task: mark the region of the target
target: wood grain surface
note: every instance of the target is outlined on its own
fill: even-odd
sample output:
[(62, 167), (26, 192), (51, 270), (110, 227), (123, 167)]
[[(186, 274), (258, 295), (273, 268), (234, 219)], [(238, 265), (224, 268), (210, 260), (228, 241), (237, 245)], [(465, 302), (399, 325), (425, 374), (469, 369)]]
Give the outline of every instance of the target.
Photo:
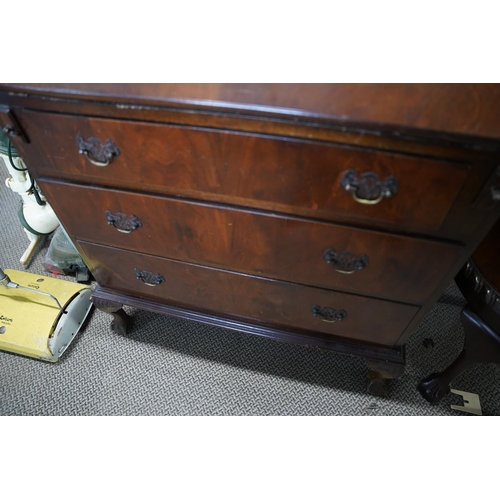
[[(77, 238), (115, 247), (272, 278), (384, 298), (402, 302), (421, 304), (440, 282), (448, 267), (462, 251), (461, 247), (432, 241), (357, 229), (349, 227), (268, 214), (147, 195), (52, 182), (40, 182), (42, 189), (52, 201), (52, 205), (66, 229)], [(324, 252), (329, 248), (339, 252), (350, 252), (356, 256), (365, 254), (370, 261), (364, 269), (348, 274), (340, 273), (325, 261)], [(142, 225), (129, 233), (124, 233), (108, 223), (106, 211), (123, 214), (127, 219), (135, 215)]]
[[(419, 307), (394, 303), (381, 300), (334, 292), (305, 286), (243, 275), (112, 248), (79, 241), (79, 245), (94, 276), (100, 285), (107, 288), (126, 291), (140, 297), (149, 297), (163, 300), (169, 304), (207, 311), (222, 312), (226, 315), (254, 320), (270, 325), (292, 327), (299, 330), (312, 331), (389, 346), (393, 345), (399, 335), (417, 311)], [(346, 311), (347, 317), (340, 322), (328, 323), (313, 315), (312, 308), (317, 305)], [(149, 286), (136, 278), (135, 269), (146, 270), (162, 276), (164, 281), (156, 286)]]
[[(23, 117), (29, 124), (30, 135), (37, 137), (50, 163), (41, 163), (38, 169), (39, 174), (123, 187), (280, 211), (330, 220), (347, 219), (385, 222), (397, 228), (435, 231), (439, 228), (470, 171), (469, 165), (314, 142), (144, 123), (26, 112)], [(374, 205), (362, 204), (354, 200), (352, 195), (341, 187), (342, 176), (349, 168), (359, 175), (372, 171), (383, 181), (389, 176), (395, 176), (399, 185), (397, 194)], [(111, 139), (121, 153), (105, 169), (94, 165), (78, 151), (77, 136), (97, 138), (103, 143)]]
[(286, 118), (323, 119), (346, 124), (362, 124), (414, 130), (426, 130), (436, 134), (460, 134), (500, 140), (500, 84), (258, 84), (123, 84), (33, 84), (1, 84), (0, 89), (33, 94), (71, 97), (81, 99), (186, 107), (209, 110), (221, 110), (239, 113), (244, 112), (258, 114), (278, 114)]

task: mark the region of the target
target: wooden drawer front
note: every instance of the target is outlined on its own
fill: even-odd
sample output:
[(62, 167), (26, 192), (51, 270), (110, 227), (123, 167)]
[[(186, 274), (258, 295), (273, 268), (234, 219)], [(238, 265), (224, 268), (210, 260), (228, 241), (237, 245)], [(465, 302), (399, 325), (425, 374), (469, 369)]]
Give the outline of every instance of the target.
[[(253, 277), (112, 248), (78, 241), (94, 276), (100, 285), (112, 289), (125, 291), (137, 296), (164, 300), (170, 304), (227, 315), (251, 319), (268, 324), (312, 331), (392, 346), (417, 311), (418, 307), (334, 292), (300, 285)], [(326, 322), (311, 312), (315, 305), (323, 308), (319, 314), (327, 314), (326, 308), (334, 309), (338, 313), (343, 309), (347, 315), (342, 321)], [(141, 280), (160, 283), (150, 286)], [(141, 279), (136, 278), (139, 272)]]
[[(182, 201), (156, 196), (138, 194), (52, 182), (41, 182), (42, 189), (52, 201), (54, 209), (69, 232), (80, 239), (150, 254), (289, 281), (417, 304), (423, 303), (438, 285), (461, 250), (458, 246), (317, 222)], [(341, 252), (350, 252), (358, 271), (339, 262)], [(348, 274), (339, 271), (353, 272)]]
[[(26, 111), (23, 116), (30, 135), (37, 135), (49, 161), (42, 161), (37, 169), (40, 174), (109, 185), (269, 209), (330, 220), (360, 220), (377, 221), (397, 227), (436, 231), (440, 226), (468, 174), (469, 167), (464, 165), (320, 143), (172, 126), (86, 117), (44, 114)], [(358, 175), (373, 172), (383, 181), (394, 175), (398, 183), (397, 193), (375, 205), (362, 204), (354, 200), (353, 195), (341, 186), (341, 180), (347, 170), (353, 170)], [(105, 167), (95, 166), (85, 155), (79, 154), (78, 135), (86, 140), (92, 137), (105, 143), (108, 139), (114, 142), (120, 153)]]

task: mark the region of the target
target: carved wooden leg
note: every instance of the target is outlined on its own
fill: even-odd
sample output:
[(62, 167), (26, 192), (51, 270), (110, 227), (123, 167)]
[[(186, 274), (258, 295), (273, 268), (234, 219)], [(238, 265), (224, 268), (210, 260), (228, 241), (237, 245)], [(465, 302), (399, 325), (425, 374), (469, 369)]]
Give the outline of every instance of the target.
[(369, 394), (380, 397), (387, 396), (388, 391), (387, 388), (387, 384), (389, 380), (397, 378), (403, 375), (405, 367), (405, 365), (401, 364), (379, 361), (366, 360), (366, 363), (370, 369), (369, 380), (367, 389)]
[(110, 301), (95, 297), (92, 297), (92, 301), (97, 308), (102, 311), (108, 313), (112, 315), (113, 319), (110, 326), (113, 331), (119, 334), (126, 334), (128, 326), (131, 324), (132, 319), (122, 308), (122, 304)]
[(500, 363), (500, 335), (487, 326), (483, 321), (466, 306), (462, 311), (461, 315), (461, 319), (465, 332), (465, 341), (463, 350), (453, 363), (444, 371), (436, 374), (432, 374), (420, 382), (417, 388), (424, 398), (431, 403), (436, 403), (441, 400), (444, 396), (450, 392), (450, 384), (458, 375), (470, 367), (478, 363)]

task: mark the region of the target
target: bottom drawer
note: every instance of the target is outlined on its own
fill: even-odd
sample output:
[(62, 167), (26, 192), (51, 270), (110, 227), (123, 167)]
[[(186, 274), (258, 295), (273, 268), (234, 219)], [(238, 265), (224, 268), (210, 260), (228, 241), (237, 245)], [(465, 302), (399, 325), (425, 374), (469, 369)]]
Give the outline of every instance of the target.
[(210, 312), (214, 314), (248, 319), (263, 324), (290, 329), (328, 334), (347, 339), (358, 340), (388, 346), (393, 346), (417, 311), (418, 307), (263, 278), (250, 276), (98, 245), (79, 241), (79, 246), (95, 278), (101, 286), (130, 293), (137, 296), (158, 299), (172, 305)]

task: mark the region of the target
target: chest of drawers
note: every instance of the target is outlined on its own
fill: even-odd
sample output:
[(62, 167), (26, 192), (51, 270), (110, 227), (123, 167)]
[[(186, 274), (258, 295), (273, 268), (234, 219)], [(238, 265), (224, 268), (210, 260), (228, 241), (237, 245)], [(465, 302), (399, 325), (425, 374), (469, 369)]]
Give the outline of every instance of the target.
[(500, 103), (498, 86), (372, 85), (41, 85), (1, 84), (0, 89), (0, 120), (100, 285), (92, 296), (97, 307), (114, 315), (113, 329), (124, 333), (128, 322), (122, 304), (265, 336), (365, 357), (371, 369), (369, 388), (372, 393), (383, 393), (386, 380), (403, 374), (406, 340), (499, 216)]

